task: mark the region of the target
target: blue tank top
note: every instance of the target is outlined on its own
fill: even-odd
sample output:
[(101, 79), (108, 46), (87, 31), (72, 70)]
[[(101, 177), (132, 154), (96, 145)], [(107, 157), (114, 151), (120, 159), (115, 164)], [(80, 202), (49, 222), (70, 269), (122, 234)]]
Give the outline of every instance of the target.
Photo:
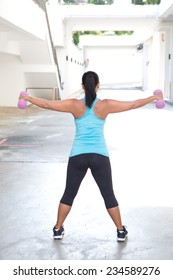
[[(95, 153), (100, 154), (105, 156), (109, 156), (104, 136), (104, 129), (105, 119), (102, 119), (96, 116), (93, 110), (93, 109), (95, 105), (99, 100), (97, 97), (90, 108), (86, 106), (86, 110), (85, 114), (81, 117), (79, 118), (75, 118), (76, 132), (75, 137), (70, 155), (70, 157), (75, 156), (81, 154), (91, 153)], [(85, 99), (82, 100), (85, 102)]]

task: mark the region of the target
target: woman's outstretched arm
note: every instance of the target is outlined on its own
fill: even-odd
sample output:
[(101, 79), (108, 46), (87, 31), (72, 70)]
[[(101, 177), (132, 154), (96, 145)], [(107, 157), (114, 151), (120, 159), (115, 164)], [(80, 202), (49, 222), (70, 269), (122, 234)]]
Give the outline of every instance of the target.
[(103, 100), (102, 102), (106, 116), (107, 115), (111, 113), (116, 113), (130, 110), (139, 108), (144, 106), (154, 101), (156, 101), (160, 99), (163, 99), (163, 95), (161, 94), (156, 94), (158, 95), (153, 95), (146, 98), (134, 100), (135, 101), (120, 101), (116, 100), (108, 99)]
[(27, 101), (37, 106), (42, 108), (56, 111), (72, 113), (72, 115), (75, 108), (76, 100), (77, 99), (68, 99), (64, 100), (52, 101), (40, 98), (33, 97), (28, 95), (29, 96), (22, 96), (18, 98), (21, 99), (22, 99)]

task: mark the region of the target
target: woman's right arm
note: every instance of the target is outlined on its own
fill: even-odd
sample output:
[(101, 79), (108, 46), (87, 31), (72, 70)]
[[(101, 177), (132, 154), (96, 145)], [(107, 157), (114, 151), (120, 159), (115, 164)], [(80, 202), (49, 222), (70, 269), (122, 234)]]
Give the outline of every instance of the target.
[(77, 100), (75, 99), (70, 99), (54, 101), (44, 99), (40, 98), (38, 98), (30, 96), (22, 96), (18, 98), (21, 99), (23, 99), (39, 107), (46, 109), (62, 112), (66, 112), (68, 113), (75, 114)]

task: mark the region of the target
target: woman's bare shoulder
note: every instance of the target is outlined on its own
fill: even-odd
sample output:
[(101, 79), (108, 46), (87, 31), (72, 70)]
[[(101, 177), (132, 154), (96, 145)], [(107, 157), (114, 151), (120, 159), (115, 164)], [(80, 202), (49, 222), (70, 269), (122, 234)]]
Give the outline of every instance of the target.
[(80, 118), (86, 111), (86, 107), (84, 101), (81, 99), (73, 99), (72, 102), (73, 108), (73, 112), (72, 112), (74, 117), (76, 118)]

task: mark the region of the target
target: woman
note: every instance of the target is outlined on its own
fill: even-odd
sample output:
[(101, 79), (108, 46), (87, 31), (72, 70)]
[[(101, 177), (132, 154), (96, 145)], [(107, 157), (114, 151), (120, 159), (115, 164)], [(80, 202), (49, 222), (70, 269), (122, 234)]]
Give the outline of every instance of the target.
[(64, 193), (60, 201), (57, 216), (57, 221), (53, 229), (54, 240), (63, 238), (64, 232), (63, 224), (72, 207), (73, 201), (79, 189), (79, 187), (88, 169), (89, 168), (99, 188), (107, 210), (117, 229), (117, 241), (125, 241), (128, 233), (125, 226), (122, 224), (120, 212), (117, 200), (114, 194), (112, 183), (111, 169), (108, 152), (105, 141), (103, 131), (106, 118), (110, 113), (116, 113), (138, 108), (144, 106), (149, 103), (159, 99), (163, 99), (163, 95), (155, 95), (145, 98), (127, 102), (108, 99), (101, 100), (97, 98), (97, 92), (99, 88), (99, 77), (95, 72), (89, 71), (82, 76), (82, 87), (85, 93), (85, 98), (80, 100), (74, 99), (70, 99), (59, 101), (50, 101), (43, 99), (27, 96), (19, 97), (42, 108), (63, 112), (67, 112), (72, 114), (74, 118), (76, 126), (76, 134), (69, 158), (67, 171), (66, 186)]

